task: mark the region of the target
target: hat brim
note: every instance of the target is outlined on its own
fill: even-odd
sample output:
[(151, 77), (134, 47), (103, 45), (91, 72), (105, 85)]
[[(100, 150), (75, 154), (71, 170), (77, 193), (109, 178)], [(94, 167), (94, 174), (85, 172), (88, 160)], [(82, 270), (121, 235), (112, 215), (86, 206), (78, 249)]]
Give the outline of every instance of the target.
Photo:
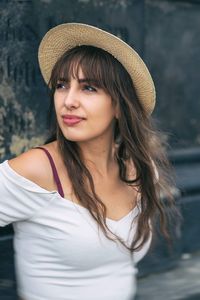
[(116, 58), (125, 68), (131, 76), (137, 95), (143, 106), (147, 114), (151, 114), (154, 108), (156, 95), (155, 94), (155, 87), (151, 76), (144, 62), (135, 50), (119, 38), (110, 33), (90, 25), (77, 23), (65, 23), (57, 26), (48, 31), (43, 38), (40, 44), (38, 53), (39, 65), (45, 82), (48, 83), (50, 78), (53, 67), (62, 54), (68, 50), (77, 46), (85, 45), (89, 45), (101, 48), (108, 52)]

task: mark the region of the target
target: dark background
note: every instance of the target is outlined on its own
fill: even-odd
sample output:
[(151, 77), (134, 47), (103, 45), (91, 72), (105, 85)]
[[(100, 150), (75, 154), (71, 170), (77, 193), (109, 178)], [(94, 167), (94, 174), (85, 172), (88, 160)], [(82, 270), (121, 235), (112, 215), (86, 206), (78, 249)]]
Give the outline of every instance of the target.
[(0, 0), (0, 7), (1, 16), (0, 21), (0, 107), (0, 160), (18, 154), (26, 148), (41, 142), (44, 137), (45, 122), (48, 99), (45, 86), (38, 67), (37, 56), (37, 51), (39, 43), (44, 34), (52, 27), (63, 22), (81, 22), (91, 24), (107, 30), (117, 35), (133, 46), (143, 58), (149, 68), (155, 82), (157, 93), (157, 103), (154, 115), (158, 120), (159, 126), (165, 133), (165, 137), (173, 149), (200, 147), (200, 135), (199, 131), (200, 123), (199, 113), (200, 109), (200, 88), (199, 79), (200, 57), (199, 53), (200, 47), (200, 1), (132, 0), (76, 0), (72, 1), (60, 0)]
[[(157, 248), (152, 250), (139, 267), (141, 276), (157, 271), (163, 271), (178, 264), (182, 253), (192, 253), (200, 249), (200, 222), (199, 218), (200, 206), (200, 81), (200, 0), (177, 1), (173, 0), (51, 0), (0, 0), (0, 161), (19, 154), (29, 148), (43, 143), (46, 132), (46, 115), (48, 108), (48, 93), (38, 67), (37, 54), (38, 45), (43, 36), (48, 30), (56, 25), (67, 22), (80, 22), (94, 25), (111, 32), (128, 42), (142, 57), (146, 63), (151, 73), (155, 83), (157, 94), (157, 105), (153, 114), (163, 132), (163, 138), (169, 142), (168, 153), (176, 172), (177, 187), (180, 191), (176, 195), (177, 201), (180, 205), (184, 221), (177, 235), (178, 236), (173, 253), (169, 254), (165, 244), (160, 239)], [(4, 298), (0, 299), (15, 299), (5, 297), (14, 297), (14, 279), (12, 245), (12, 231), (9, 226), (0, 230), (0, 294), (3, 290)]]

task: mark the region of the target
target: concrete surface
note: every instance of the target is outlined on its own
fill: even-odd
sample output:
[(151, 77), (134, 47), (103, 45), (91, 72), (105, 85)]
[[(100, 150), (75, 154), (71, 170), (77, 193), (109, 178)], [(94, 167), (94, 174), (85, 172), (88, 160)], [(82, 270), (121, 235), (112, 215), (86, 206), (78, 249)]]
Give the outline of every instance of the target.
[(163, 273), (153, 274), (143, 278), (140, 278), (138, 282), (138, 293), (137, 300), (196, 300), (200, 300), (200, 252), (193, 254), (185, 254), (183, 255), (178, 267)]

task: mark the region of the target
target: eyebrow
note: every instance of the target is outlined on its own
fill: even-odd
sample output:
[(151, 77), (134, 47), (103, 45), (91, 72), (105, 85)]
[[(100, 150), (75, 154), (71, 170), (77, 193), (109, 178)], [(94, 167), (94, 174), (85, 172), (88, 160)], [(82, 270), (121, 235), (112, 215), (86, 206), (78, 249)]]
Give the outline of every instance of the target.
[(76, 80), (79, 82), (78, 83), (82, 84), (80, 83), (86, 83), (93, 84), (97, 86), (99, 86), (99, 82), (97, 80), (89, 78), (80, 78)]
[[(78, 78), (77, 80), (79, 84), (83, 83), (87, 83), (97, 85), (95, 86), (100, 86), (98, 81), (94, 79), (90, 78)], [(59, 78), (58, 81), (67, 83), (68, 82), (70, 81), (68, 80), (67, 80), (64, 78)]]

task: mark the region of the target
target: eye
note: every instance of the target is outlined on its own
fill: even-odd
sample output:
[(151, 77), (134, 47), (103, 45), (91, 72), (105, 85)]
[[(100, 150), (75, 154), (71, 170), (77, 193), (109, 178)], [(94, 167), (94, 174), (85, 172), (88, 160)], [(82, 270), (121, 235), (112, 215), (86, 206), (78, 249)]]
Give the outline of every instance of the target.
[(95, 87), (88, 85), (84, 85), (83, 87), (83, 91), (84, 90), (91, 92), (97, 92), (97, 89)]
[(56, 89), (65, 89), (66, 87), (66, 83), (58, 82), (56, 85)]

